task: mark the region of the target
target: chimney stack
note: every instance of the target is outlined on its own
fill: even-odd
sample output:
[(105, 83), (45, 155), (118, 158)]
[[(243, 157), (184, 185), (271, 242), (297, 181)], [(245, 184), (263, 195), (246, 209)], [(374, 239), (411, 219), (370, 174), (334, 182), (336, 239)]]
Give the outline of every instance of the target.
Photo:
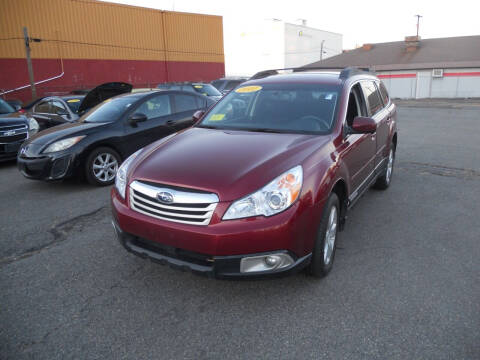
[(417, 50), (419, 48), (420, 44), (420, 36), (406, 36), (405, 39), (405, 48), (406, 52), (413, 52)]

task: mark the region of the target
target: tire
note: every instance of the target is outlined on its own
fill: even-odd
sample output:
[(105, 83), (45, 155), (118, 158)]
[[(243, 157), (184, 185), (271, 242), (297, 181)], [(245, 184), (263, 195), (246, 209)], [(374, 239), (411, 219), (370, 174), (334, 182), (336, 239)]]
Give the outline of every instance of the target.
[(392, 144), (390, 148), (390, 149), (387, 166), (383, 174), (378, 178), (373, 187), (376, 189), (382, 190), (386, 190), (390, 185), (393, 174), (393, 170), (395, 158), (395, 148), (393, 144)]
[(340, 217), (340, 205), (339, 200), (336, 194), (332, 193), (328, 199), (323, 211), (322, 217), (320, 222), (314, 247), (312, 254), (312, 259), (309, 269), (309, 273), (314, 276), (320, 278), (326, 276), (331, 271), (334, 261)]
[(92, 185), (103, 186), (111, 185), (115, 180), (115, 176), (121, 161), (120, 155), (112, 149), (107, 147), (100, 147), (93, 150), (89, 155), (85, 164), (85, 173), (87, 181)]

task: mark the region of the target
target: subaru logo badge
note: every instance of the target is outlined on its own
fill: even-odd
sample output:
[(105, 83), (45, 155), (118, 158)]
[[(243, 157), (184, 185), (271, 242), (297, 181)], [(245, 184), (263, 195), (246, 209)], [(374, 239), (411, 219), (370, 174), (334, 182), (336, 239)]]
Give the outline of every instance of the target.
[(174, 199), (172, 194), (168, 192), (159, 192), (157, 195), (157, 199), (162, 203), (168, 204), (173, 203)]
[(16, 131), (14, 130), (8, 130), (10, 131), (5, 131), (4, 134), (4, 136), (12, 136), (16, 134)]

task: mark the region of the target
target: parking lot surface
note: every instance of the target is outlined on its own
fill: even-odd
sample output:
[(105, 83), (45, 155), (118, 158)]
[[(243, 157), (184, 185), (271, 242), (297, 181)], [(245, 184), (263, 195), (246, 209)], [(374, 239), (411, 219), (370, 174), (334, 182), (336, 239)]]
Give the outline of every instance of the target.
[(327, 278), (319, 280), (300, 274), (282, 279), (254, 281), (223, 281), (207, 279), (161, 266), (128, 254), (116, 241), (110, 222), (109, 188), (95, 188), (79, 182), (47, 183), (26, 180), (17, 171), (14, 163), (0, 164), (0, 358), (5, 359), (225, 359), (277, 358), (329, 359), (480, 359), (480, 231), (478, 225), (480, 204), (480, 109), (474, 106), (434, 107), (425, 102), (422, 106), (399, 107), (399, 143), (392, 185), (386, 192), (369, 190), (349, 214), (345, 231), (340, 234), (334, 268)]

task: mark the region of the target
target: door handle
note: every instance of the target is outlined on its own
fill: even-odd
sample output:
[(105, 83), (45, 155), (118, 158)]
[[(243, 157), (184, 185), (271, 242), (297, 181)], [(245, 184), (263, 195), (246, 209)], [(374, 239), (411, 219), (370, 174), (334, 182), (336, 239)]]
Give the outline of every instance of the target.
[(167, 123), (167, 125), (174, 125), (178, 122), (174, 120), (169, 120), (165, 123)]

